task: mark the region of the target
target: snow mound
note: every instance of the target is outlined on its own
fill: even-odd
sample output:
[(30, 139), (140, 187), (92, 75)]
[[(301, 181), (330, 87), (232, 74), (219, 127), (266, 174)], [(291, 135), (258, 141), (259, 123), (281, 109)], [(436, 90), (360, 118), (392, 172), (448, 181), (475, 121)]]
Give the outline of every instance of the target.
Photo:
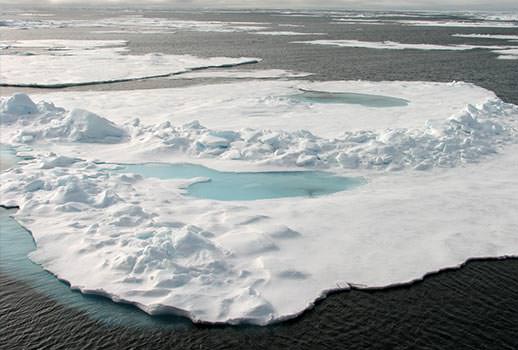
[[(176, 127), (166, 124), (139, 127), (138, 135), (149, 135), (141, 146), (144, 150), (150, 144), (162, 153), (169, 153), (181, 152), (198, 157), (215, 157), (226, 159), (253, 161), (264, 164), (294, 167), (327, 168), (332, 167), (398, 170), (411, 167), (421, 171), (434, 167), (452, 167), (462, 164), (476, 162), (481, 158), (497, 152), (503, 145), (516, 142), (518, 137), (516, 126), (518, 115), (518, 107), (504, 103), (500, 100), (493, 100), (478, 108), (469, 104), (464, 111), (441, 122), (426, 123), (422, 129), (392, 129), (381, 131), (371, 131), (365, 130), (344, 132), (341, 136), (329, 139), (318, 137), (307, 131), (290, 132), (282, 131), (245, 129), (238, 131), (218, 131), (205, 128), (198, 123), (191, 123)], [(147, 153), (152, 153), (154, 149), (147, 149)], [(150, 142), (150, 138), (160, 142)]]
[(37, 140), (56, 140), (72, 142), (111, 143), (121, 142), (126, 135), (125, 131), (108, 120), (86, 110), (75, 109), (68, 113), (63, 109), (55, 107), (52, 103), (41, 102), (37, 105), (25, 94), (16, 94), (1, 101), (0, 110), (0, 124), (5, 128), (16, 130), (12, 141), (20, 143), (31, 143)]
[(2, 101), (0, 105), (0, 109), (2, 117), (2, 123), (5, 117), (7, 122), (7, 116), (20, 116), (37, 113), (38, 111), (36, 104), (30, 99), (28, 95), (22, 93), (18, 93)]
[(1, 120), (12, 121), (5, 125), (3, 138), (8, 142), (29, 143), (41, 140), (100, 143), (122, 143), (134, 150), (135, 156), (146, 157), (155, 154), (173, 157), (180, 154), (203, 158), (215, 158), (225, 160), (243, 160), (258, 164), (288, 167), (300, 167), (320, 169), (334, 168), (389, 170), (389, 171), (407, 169), (425, 170), (436, 167), (451, 167), (474, 162), (497, 152), (505, 145), (516, 142), (518, 138), (517, 124), (518, 116), (518, 107), (494, 97), (479, 106), (467, 105), (464, 110), (442, 120), (427, 121), (421, 128), (403, 128), (371, 130), (344, 131), (336, 137), (328, 138), (320, 137), (306, 130), (292, 131), (264, 129), (216, 130), (205, 127), (196, 121), (177, 126), (167, 122), (146, 125), (140, 121), (126, 121), (124, 125), (117, 125), (106, 119), (84, 110), (74, 110), (70, 113), (51, 104), (39, 102), (39, 114), (31, 114), (29, 119), (22, 115), (18, 121), (13, 114), (1, 113)]
[(112, 142), (119, 142), (124, 137), (125, 133), (122, 129), (118, 127), (108, 120), (88, 111), (78, 109), (74, 109), (64, 121), (63, 130), (62, 134), (67, 136), (69, 140), (79, 142), (103, 142), (107, 143)]

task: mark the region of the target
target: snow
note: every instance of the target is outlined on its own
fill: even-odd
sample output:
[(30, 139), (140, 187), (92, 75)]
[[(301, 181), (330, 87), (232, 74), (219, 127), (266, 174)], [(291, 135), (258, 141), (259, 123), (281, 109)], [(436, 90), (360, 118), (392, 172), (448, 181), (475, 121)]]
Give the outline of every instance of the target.
[(394, 42), (392, 41), (376, 42), (353, 40), (312, 40), (310, 41), (295, 41), (292, 43), (300, 43), (318, 45), (326, 45), (342, 47), (355, 47), (375, 49), (382, 49), (403, 50), (407, 49), (420, 50), (447, 50), (460, 51), (476, 49), (506, 49), (514, 46), (494, 46), (472, 45), (448, 45), (426, 44), (417, 44)]
[(124, 41), (77, 41), (73, 42), (65, 40), (26, 40), (13, 43), (13, 45), (21, 47), (36, 47), (52, 49), (63, 48), (63, 50), (54, 51), (48, 54), (22, 56), (18, 55), (0, 55), (0, 63), (2, 67), (0, 74), (0, 84), (5, 85), (40, 87), (61, 87), (106, 82), (125, 81), (178, 74), (201, 68), (223, 67), (257, 62), (261, 59), (244, 57), (236, 58), (217, 57), (203, 58), (187, 55), (166, 55), (158, 53), (153, 53), (142, 55), (120, 54), (125, 51), (125, 47), (108, 48), (108, 46), (124, 44)]
[[(248, 81), (234, 83), (148, 91), (100, 92), (58, 92), (37, 97), (56, 103), (67, 102), (64, 108), (20, 94), (0, 99), (1, 143), (30, 144), (34, 158), (0, 174), (0, 204), (21, 207), (14, 217), (33, 234), (37, 248), (29, 257), (76, 289), (132, 304), (151, 314), (173, 313), (190, 317), (193, 321), (266, 324), (296, 316), (332, 289), (373, 288), (412, 282), (441, 269), (460, 266), (469, 258), (517, 256), (518, 164), (518, 107), (501, 101), (492, 92), (467, 83)], [(92, 160), (135, 163), (146, 161), (181, 162), (186, 160), (236, 170), (254, 166), (256, 170), (304, 168), (327, 169), (339, 175), (365, 177), (365, 185), (318, 198), (282, 198), (251, 201), (218, 201), (185, 196), (185, 188), (201, 178), (164, 180), (117, 172)], [(321, 104), (299, 105), (284, 97), (301, 90), (340, 91), (393, 96), (410, 100), (408, 107), (372, 108), (355, 105)], [(270, 115), (270, 129), (264, 116), (256, 128), (248, 124), (260, 110)], [(199, 115), (220, 128), (207, 128), (192, 119)], [(310, 130), (295, 130), (293, 117)], [(336, 137), (321, 136), (334, 129)]]
[[(62, 92), (34, 95), (35, 100), (47, 99), (67, 109), (82, 108), (106, 117), (120, 125), (136, 117), (145, 118), (146, 122), (158, 125), (166, 121), (178, 126), (196, 120), (209, 129), (221, 130), (262, 129), (294, 132), (306, 130), (320, 137), (332, 139), (338, 137), (345, 131), (379, 131), (402, 128), (411, 129), (422, 128), (427, 120), (442, 121), (448, 116), (462, 112), (468, 103), (477, 106), (497, 98), (492, 92), (467, 83), (399, 82), (338, 81), (334, 82), (312, 82), (300, 80), (276, 81), (253, 80), (221, 84), (200, 85), (181, 88), (155, 89), (151, 95), (148, 90), (88, 92)], [(350, 104), (330, 104), (304, 103), (290, 97), (301, 94), (301, 90), (340, 92), (352, 92), (395, 97), (411, 101), (407, 107), (373, 108)], [(205, 71), (188, 74), (214, 74), (220, 71)], [(223, 70), (220, 74), (231, 74), (232, 70)]]

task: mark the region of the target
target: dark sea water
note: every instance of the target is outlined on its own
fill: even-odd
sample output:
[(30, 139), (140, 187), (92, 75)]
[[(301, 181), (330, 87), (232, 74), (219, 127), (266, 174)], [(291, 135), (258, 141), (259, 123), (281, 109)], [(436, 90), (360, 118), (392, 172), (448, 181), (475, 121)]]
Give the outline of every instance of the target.
[[(19, 266), (28, 267), (23, 274), (4, 262), (12, 258), (9, 251), (14, 243), (8, 240), (15, 234), (30, 240), (30, 234), (5, 217), (8, 213), (2, 208), (0, 259), (0, 349), (326, 349), (518, 349), (518, 259), (471, 261), (460, 269), (440, 272), (411, 285), (374, 291), (347, 291), (333, 294), (296, 319), (266, 327), (193, 325), (189, 320), (176, 317), (151, 317), (129, 306), (115, 304), (104, 298), (85, 296), (73, 291), (36, 266), (31, 266), (25, 255), (17, 257)], [(350, 39), (370, 41), (390, 40), (409, 43), (507, 45), (500, 40), (456, 38), (451, 33), (518, 34), (518, 28), (471, 28), (415, 27), (397, 25), (333, 24), (329, 17), (287, 17), (272, 13), (212, 13), (202, 12), (144, 11), (145, 16), (181, 19), (265, 22), (272, 23), (273, 30), (282, 30), (329, 33), (322, 36), (264, 36), (242, 33), (178, 32), (174, 34), (93, 34), (89, 28), (72, 28), (1, 31), (1, 39), (128, 39), (132, 54), (155, 52), (204, 56), (238, 56), (261, 57), (263, 62), (245, 67), (249, 69), (281, 69), (314, 72), (313, 80), (361, 79), (366, 80), (389, 80), (468, 81), (489, 89), (508, 102), (518, 104), (518, 61), (497, 59), (489, 50), (452, 51), (378, 50), (293, 44), (289, 41), (324, 39)], [(114, 90), (162, 88), (222, 82), (229, 79), (160, 79), (66, 88), (66, 90)], [(126, 13), (116, 10), (103, 11), (51, 9), (57, 19), (86, 18), (98, 19)], [(37, 92), (56, 90), (8, 88), (0, 89), (1, 96), (18, 91)], [(303, 24), (304, 28), (276, 27), (277, 24)], [(455, 19), (457, 15), (445, 15), (440, 17)]]

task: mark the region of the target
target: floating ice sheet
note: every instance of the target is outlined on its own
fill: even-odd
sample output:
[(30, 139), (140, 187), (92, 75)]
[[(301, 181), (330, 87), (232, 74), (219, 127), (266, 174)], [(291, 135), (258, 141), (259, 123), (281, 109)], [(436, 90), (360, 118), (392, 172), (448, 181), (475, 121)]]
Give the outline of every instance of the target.
[(25, 40), (7, 44), (22, 47), (30, 47), (47, 48), (55, 51), (50, 54), (31, 55), (27, 56), (13, 55), (1, 55), (0, 84), (4, 85), (42, 87), (61, 87), (77, 85), (123, 81), (171, 75), (203, 68), (233, 66), (248, 63), (254, 63), (260, 60), (255, 58), (235, 58), (219, 57), (203, 58), (187, 55), (166, 55), (155, 53), (140, 55), (121, 55), (124, 47), (107, 48), (106, 46), (119, 45), (125, 41), (76, 41), (72, 42), (67, 40)]
[(312, 75), (312, 73), (292, 71), (290, 71), (279, 69), (258, 69), (248, 70), (244, 69), (222, 70), (208, 70), (192, 72), (170, 77), (173, 79), (190, 79), (213, 78), (247, 79), (260, 79), (283, 78), (289, 78), (306, 77)]
[(514, 179), (517, 170), (516, 148), (509, 148), (508, 153), (484, 164), (433, 173), (409, 173), (372, 178), (366, 186), (340, 194), (310, 199), (281, 199), (239, 203), (187, 199), (181, 193), (185, 183), (163, 180), (143, 179), (133, 175), (111, 175), (92, 164), (64, 158), (42, 158), (22, 167), (19, 171), (1, 175), (0, 190), (3, 205), (20, 205), (16, 218), (31, 231), (38, 247), (29, 257), (69, 283), (73, 288), (133, 304), (151, 314), (174, 313), (187, 316), (197, 321), (263, 324), (296, 316), (329, 290), (357, 287), (378, 287), (414, 281), (431, 272), (460, 265), (469, 258), (517, 255), (516, 218), (518, 188)]
[(453, 20), (399, 20), (395, 22), (402, 24), (414, 26), (437, 27), (456, 27), (489, 28), (518, 28), (518, 23), (509, 21), (475, 21)]
[(389, 41), (379, 42), (375, 42), (355, 40), (323, 40), (299, 41), (295, 41), (292, 43), (300, 43), (318, 45), (326, 45), (342, 47), (354, 47), (361, 48), (380, 49), (403, 50), (411, 49), (416, 50), (445, 50), (460, 51), (476, 49), (505, 49), (514, 47), (512, 46), (501, 46), (467, 45), (449, 45), (427, 44), (422, 44), (404, 43)]
[[(20, 206), (15, 218), (33, 233), (37, 248), (30, 258), (84, 293), (94, 293), (132, 304), (151, 314), (176, 313), (197, 321), (264, 324), (296, 316), (329, 291), (335, 289), (380, 287), (414, 281), (433, 271), (460, 265), (470, 258), (512, 256), (518, 255), (517, 223), (517, 142), (518, 106), (503, 103), (489, 91), (465, 83), (382, 82), (251, 82), (178, 89), (178, 94), (190, 101), (185, 108), (205, 99), (201, 96), (219, 95), (204, 106), (212, 118), (220, 113), (221, 122), (232, 118), (231, 109), (246, 123), (244, 108), (267, 91), (288, 94), (303, 86), (320, 91), (351, 91), (404, 98), (411, 103), (388, 114), (398, 126), (411, 122), (412, 113), (395, 118), (403, 110), (412, 111), (414, 117), (436, 116), (419, 128), (378, 129), (345, 130), (342, 136), (326, 139), (307, 132), (245, 128), (209, 129), (195, 122), (176, 126), (176, 113), (183, 114), (172, 89), (150, 92), (123, 92), (129, 96), (86, 93), (98, 107), (112, 106), (99, 115), (77, 109), (69, 111), (45, 102), (34, 103), (24, 94), (2, 99), (0, 107), (1, 137), (11, 143), (30, 143), (36, 158), (0, 176), (0, 204)], [(351, 190), (314, 198), (284, 198), (231, 202), (185, 197), (185, 188), (201, 179), (157, 179), (106, 169), (106, 165), (80, 159), (139, 162), (149, 160), (174, 161), (186, 156), (198, 162), (211, 158), (217, 166), (235, 168), (252, 163), (260, 170), (273, 163), (279, 167), (328, 168), (340, 175), (361, 174), (368, 183)], [(372, 113), (370, 123), (383, 116), (379, 109), (353, 105), (305, 104), (301, 111), (321, 108), (333, 110), (312, 127), (321, 130), (324, 123), (334, 128), (343, 111), (353, 111), (356, 120), (364, 113)], [(60, 96), (76, 107), (88, 100), (78, 93)], [(271, 105), (278, 111), (280, 99), (262, 98), (261, 108)], [(132, 111), (141, 115), (142, 121), (123, 115), (134, 108), (131, 103), (147, 108)], [(230, 95), (235, 96), (228, 109), (212, 110)], [(169, 121), (152, 114), (152, 109), (168, 108)], [(379, 172), (394, 165), (422, 171)], [(299, 122), (307, 116), (294, 113)], [(293, 104), (283, 102), (283, 108), (293, 108)], [(426, 100), (438, 108), (427, 108)], [(170, 99), (169, 106), (157, 103)], [(293, 124), (293, 120), (284, 120), (284, 125)], [(236, 156), (241, 162), (229, 161)]]
[(491, 39), (504, 40), (508, 40), (512, 42), (514, 42), (518, 41), (518, 35), (510, 35), (490, 34), (452, 34), (452, 36), (457, 37), (469, 38), (480, 39)]

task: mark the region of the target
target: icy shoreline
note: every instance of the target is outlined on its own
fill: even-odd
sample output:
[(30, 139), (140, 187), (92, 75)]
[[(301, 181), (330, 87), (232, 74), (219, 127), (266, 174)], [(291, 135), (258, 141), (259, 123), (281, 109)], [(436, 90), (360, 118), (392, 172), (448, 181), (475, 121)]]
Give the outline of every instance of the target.
[[(0, 175), (2, 206), (20, 206), (15, 218), (31, 232), (38, 246), (30, 258), (81, 292), (100, 294), (119, 302), (131, 303), (151, 314), (172, 313), (187, 316), (196, 322), (268, 324), (297, 316), (331, 291), (352, 288), (376, 288), (413, 282), (432, 272), (461, 265), (470, 258), (517, 256), (516, 219), (518, 185), (514, 180), (517, 170), (518, 106), (503, 103), (491, 93), (467, 84), (439, 85), (439, 89), (478, 103), (461, 109), (443, 106), (443, 120), (436, 118), (421, 128), (355, 130), (333, 138), (320, 138), (318, 126), (311, 131), (297, 131), (205, 128), (195, 121), (179, 127), (150, 115), (136, 121), (117, 115), (115, 106), (105, 117), (79, 108), (69, 111), (46, 102), (33, 103), (28, 96), (20, 94), (1, 100), (2, 143), (31, 145), (35, 159), (23, 161), (20, 166)], [(183, 157), (229, 162), (254, 163), (259, 169), (274, 165), (280, 168), (328, 168), (339, 174), (361, 173), (369, 180), (365, 186), (316, 198), (287, 198), (226, 202), (185, 197), (185, 187), (195, 179), (163, 180), (113, 172), (92, 161), (126, 157), (138, 162), (152, 154), (171, 163)], [(405, 94), (404, 83), (355, 83), (356, 91), (380, 93), (385, 88)], [(330, 82), (319, 86), (335, 92), (345, 82)], [(344, 107), (343, 111), (372, 112), (368, 107)], [(280, 101), (283, 108), (298, 108)], [(297, 298), (286, 296), (297, 289)], [(378, 116), (391, 112), (377, 109)], [(275, 83), (265, 83), (268, 91)]]

